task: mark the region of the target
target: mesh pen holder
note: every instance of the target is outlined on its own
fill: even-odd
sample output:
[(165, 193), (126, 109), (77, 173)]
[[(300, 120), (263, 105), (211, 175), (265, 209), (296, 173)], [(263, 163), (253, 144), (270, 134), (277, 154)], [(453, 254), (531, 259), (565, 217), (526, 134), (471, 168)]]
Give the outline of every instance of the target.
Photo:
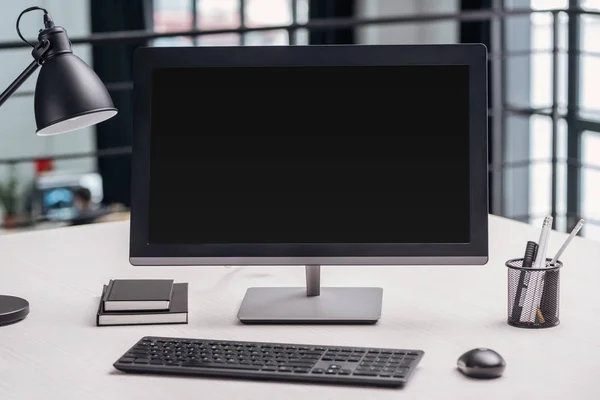
[(526, 268), (522, 266), (523, 258), (508, 260), (505, 264), (508, 268), (508, 314), (507, 323), (512, 326), (532, 329), (553, 327), (559, 325), (560, 270), (563, 262), (557, 261), (554, 265), (550, 265), (551, 259), (546, 259), (546, 268)]

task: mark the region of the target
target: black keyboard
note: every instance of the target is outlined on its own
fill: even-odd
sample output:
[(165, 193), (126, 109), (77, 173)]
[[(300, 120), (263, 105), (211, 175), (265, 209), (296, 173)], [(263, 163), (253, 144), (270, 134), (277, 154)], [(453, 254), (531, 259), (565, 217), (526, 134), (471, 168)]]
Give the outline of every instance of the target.
[(345, 384), (357, 384), (396, 387), (406, 384), (424, 354), (423, 350), (413, 350), (286, 344), (158, 337), (143, 337), (114, 364), (115, 369), (127, 372), (142, 373), (173, 374), (250, 379), (258, 379)]

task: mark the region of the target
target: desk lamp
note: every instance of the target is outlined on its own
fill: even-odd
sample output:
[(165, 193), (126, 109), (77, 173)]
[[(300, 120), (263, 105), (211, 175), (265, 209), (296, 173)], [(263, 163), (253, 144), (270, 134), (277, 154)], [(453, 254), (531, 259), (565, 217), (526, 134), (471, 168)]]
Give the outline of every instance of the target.
[[(45, 136), (68, 132), (93, 125), (113, 117), (117, 111), (105, 86), (92, 69), (72, 52), (71, 43), (64, 28), (56, 26), (48, 11), (39, 7), (31, 7), (24, 10), (17, 19), (16, 26), (18, 36), (33, 48), (32, 53), (34, 60), (0, 96), (0, 106), (41, 66), (36, 85), (34, 103), (37, 135)], [(0, 295), (0, 326), (20, 321), (29, 314), (29, 303), (24, 299), (16, 297)], [(19, 23), (23, 15), (34, 10), (43, 11), (44, 28), (39, 31), (38, 42), (34, 44), (26, 40), (20, 32)]]

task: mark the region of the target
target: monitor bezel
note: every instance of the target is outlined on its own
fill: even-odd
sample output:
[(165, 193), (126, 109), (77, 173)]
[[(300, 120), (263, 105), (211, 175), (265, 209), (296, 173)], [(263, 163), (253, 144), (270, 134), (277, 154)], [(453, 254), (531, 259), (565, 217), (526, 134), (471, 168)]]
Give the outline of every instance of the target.
[[(130, 262), (134, 265), (398, 265), (406, 264), (449, 265), (484, 265), (488, 259), (488, 220), (487, 77), (487, 48), (480, 44), (458, 44), (454, 45), (367, 45), (314, 46), (222, 47), (139, 47), (134, 54), (134, 113), (131, 193)], [(159, 244), (149, 242), (149, 222), (151, 79), (153, 70), (159, 68), (216, 67), (307, 66), (345, 66), (467, 65), (469, 70), (470, 215), (470, 243), (464, 243), (304, 244)]]

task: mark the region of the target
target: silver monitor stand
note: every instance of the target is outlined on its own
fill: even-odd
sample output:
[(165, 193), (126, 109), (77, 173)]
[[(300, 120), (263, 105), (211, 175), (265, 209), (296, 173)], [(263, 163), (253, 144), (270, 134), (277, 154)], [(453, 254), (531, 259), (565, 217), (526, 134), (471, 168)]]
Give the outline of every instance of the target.
[(248, 288), (238, 313), (238, 318), (243, 323), (252, 324), (375, 324), (381, 316), (382, 299), (383, 289), (374, 287), (340, 287), (320, 288), (320, 265), (306, 265), (306, 288), (298, 287), (260, 287)]

